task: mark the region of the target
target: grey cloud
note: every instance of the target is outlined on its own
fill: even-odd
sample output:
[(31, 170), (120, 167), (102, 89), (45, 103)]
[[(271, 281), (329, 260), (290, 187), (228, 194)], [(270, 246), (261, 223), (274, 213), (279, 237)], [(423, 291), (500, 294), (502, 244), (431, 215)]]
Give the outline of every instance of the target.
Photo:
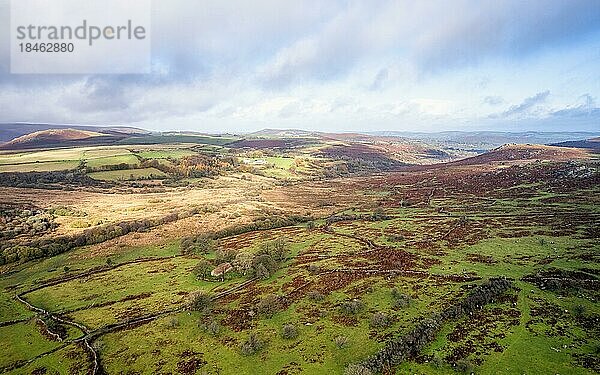
[(376, 91), (382, 89), (388, 79), (389, 75), (389, 71), (387, 68), (383, 68), (378, 72), (370, 86), (370, 90)]
[[(432, 70), (446, 69), (456, 65), (472, 65), (489, 56), (502, 56), (515, 57), (526, 56), (542, 49), (579, 39), (600, 29), (600, 13), (597, 0), (587, 0), (527, 1), (495, 1), (489, 0), (475, 2), (464, 0), (437, 5), (431, 13), (436, 22), (429, 24), (418, 37), (413, 52), (423, 69)], [(440, 11), (444, 16), (440, 18)]]
[(504, 103), (504, 99), (502, 97), (498, 96), (487, 96), (483, 98), (483, 103), (493, 106), (495, 106)]
[(588, 94), (584, 94), (579, 98), (581, 103), (567, 107), (562, 109), (556, 110), (551, 113), (551, 116), (557, 117), (568, 118), (599, 118), (598, 125), (600, 128), (600, 108), (596, 107), (595, 98)]
[(531, 97), (524, 99), (522, 103), (512, 106), (508, 109), (500, 114), (499, 117), (509, 117), (525, 113), (527, 112), (535, 106), (545, 101), (550, 94), (550, 91), (546, 90), (548, 91), (541, 92)]

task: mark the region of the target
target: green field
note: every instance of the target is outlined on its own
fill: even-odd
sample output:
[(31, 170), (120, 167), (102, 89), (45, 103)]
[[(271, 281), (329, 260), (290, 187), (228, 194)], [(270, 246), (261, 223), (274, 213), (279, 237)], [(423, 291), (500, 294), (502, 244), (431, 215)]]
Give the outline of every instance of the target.
[(138, 166), (139, 162), (138, 158), (134, 155), (127, 153), (127, 154), (111, 156), (91, 158), (86, 160), (86, 166), (89, 168), (96, 169), (111, 165), (126, 164), (132, 166)]
[(176, 159), (197, 154), (197, 153), (191, 150), (185, 149), (165, 149), (163, 150), (154, 150), (142, 151), (135, 153), (140, 157), (147, 159), (165, 159), (169, 158)]

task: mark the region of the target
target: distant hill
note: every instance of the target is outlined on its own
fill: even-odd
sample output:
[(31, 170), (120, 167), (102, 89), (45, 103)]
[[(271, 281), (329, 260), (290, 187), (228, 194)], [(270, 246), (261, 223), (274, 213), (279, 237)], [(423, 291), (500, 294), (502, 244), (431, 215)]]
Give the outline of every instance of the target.
[(458, 165), (474, 165), (487, 164), (497, 162), (506, 162), (528, 160), (540, 160), (563, 161), (589, 158), (589, 154), (583, 150), (572, 148), (558, 147), (554, 146), (538, 145), (507, 144), (485, 153), (472, 157), (452, 162), (449, 164)]
[(7, 142), (8, 145), (12, 145), (42, 142), (56, 142), (77, 140), (86, 139), (92, 137), (102, 136), (103, 134), (96, 132), (68, 128), (66, 129), (53, 129), (38, 131), (21, 136)]
[(553, 144), (561, 142), (592, 138), (593, 137), (598, 137), (600, 133), (586, 132), (508, 132), (482, 131), (449, 131), (429, 133), (417, 132), (405, 132), (385, 131), (383, 132), (374, 132), (369, 134), (388, 136), (392, 136), (418, 140), (431, 144), (441, 144), (447, 147), (484, 151), (493, 149), (506, 144)]
[(94, 126), (66, 124), (55, 124), (33, 123), (0, 123), (0, 143), (10, 141), (21, 136), (40, 131), (52, 129), (74, 129), (101, 133), (106, 134), (123, 136), (151, 134), (150, 132), (139, 128), (120, 126)]
[(599, 137), (589, 139), (573, 141), (567, 141), (554, 144), (554, 146), (564, 147), (579, 148), (592, 150), (595, 152), (600, 152), (600, 137)]
[(278, 138), (283, 137), (314, 137), (319, 135), (318, 132), (302, 130), (298, 129), (262, 129), (262, 130), (247, 134), (244, 136), (251, 138), (255, 137), (258, 138), (270, 138), (274, 137)]
[(111, 143), (122, 138), (112, 134), (106, 134), (85, 130), (67, 128), (65, 129), (51, 129), (38, 131), (18, 137), (10, 141), (0, 145), (0, 149), (15, 150), (52, 147), (59, 146), (84, 145)]

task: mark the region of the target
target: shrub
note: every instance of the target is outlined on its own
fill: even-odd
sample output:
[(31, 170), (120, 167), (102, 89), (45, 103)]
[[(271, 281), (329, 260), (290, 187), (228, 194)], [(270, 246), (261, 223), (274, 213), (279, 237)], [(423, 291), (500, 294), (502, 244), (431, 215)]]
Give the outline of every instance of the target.
[(309, 291), (307, 294), (307, 296), (310, 300), (315, 301), (322, 301), (325, 297), (321, 292), (317, 291)]
[(405, 240), (405, 236), (401, 234), (396, 234), (398, 235), (389, 235), (387, 236), (387, 240), (390, 242), (400, 242)]
[(282, 338), (287, 339), (295, 339), (298, 335), (298, 330), (295, 325), (291, 324), (284, 324), (282, 328)]
[(349, 343), (349, 339), (345, 336), (343, 336), (339, 335), (341, 336), (336, 336), (334, 339), (334, 343), (335, 343), (337, 347), (341, 349), (347, 347)]
[(241, 348), (241, 353), (246, 356), (255, 354), (256, 353), (263, 349), (266, 343), (255, 333), (250, 333), (246, 340), (242, 343)]
[(410, 306), (411, 302), (411, 298), (407, 295), (402, 293), (397, 289), (393, 288), (391, 292), (392, 296), (393, 302), (394, 307), (399, 308), (404, 308)]
[(179, 322), (176, 318), (173, 317), (166, 323), (166, 327), (170, 329), (177, 328), (175, 327), (179, 326)]
[(576, 318), (580, 318), (584, 316), (585, 314), (585, 308), (583, 305), (577, 304), (573, 309), (573, 313)]
[(188, 304), (188, 308), (193, 311), (197, 311), (203, 314), (209, 314), (212, 308), (213, 303), (212, 298), (208, 293), (201, 291), (200, 292), (196, 292), (191, 295)]
[(359, 364), (351, 364), (346, 367), (346, 368), (344, 372), (344, 375), (373, 375), (373, 373), (371, 370), (364, 366)]
[(314, 264), (309, 264), (307, 268), (308, 272), (312, 274), (315, 274), (319, 272), (320, 271), (320, 267)]
[(363, 302), (357, 299), (353, 299), (353, 300), (343, 302), (340, 307), (342, 313), (349, 315), (353, 315), (359, 313), (364, 307), (364, 306)]
[(467, 359), (462, 359), (456, 362), (456, 367), (457, 371), (458, 371), (465, 374), (472, 374), (474, 371), (474, 365)]
[(385, 314), (381, 312), (376, 312), (371, 316), (370, 325), (371, 327), (376, 328), (383, 328), (387, 327), (391, 324), (391, 320), (390, 317)]
[(44, 320), (44, 321), (49, 331), (59, 335), (62, 339), (66, 338), (67, 336), (67, 331), (66, 327), (57, 321), (52, 318), (48, 318)]
[(281, 307), (280, 299), (278, 295), (270, 294), (261, 299), (257, 305), (257, 309), (258, 313), (264, 316), (269, 317), (273, 316)]
[(443, 366), (444, 362), (442, 358), (438, 353), (434, 353), (430, 362), (431, 362), (431, 365), (435, 368), (440, 368)]
[(218, 335), (220, 331), (220, 327), (219, 323), (216, 320), (212, 319), (207, 322), (203, 324), (203, 329), (208, 333), (213, 336), (217, 336)]

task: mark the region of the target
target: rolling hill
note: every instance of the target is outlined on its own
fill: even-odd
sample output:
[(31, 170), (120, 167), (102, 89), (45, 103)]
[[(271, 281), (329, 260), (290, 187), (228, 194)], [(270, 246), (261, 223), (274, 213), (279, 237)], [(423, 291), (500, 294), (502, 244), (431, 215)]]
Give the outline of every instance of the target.
[(122, 137), (129, 136), (150, 134), (150, 132), (139, 128), (123, 126), (94, 126), (70, 124), (29, 123), (0, 123), (0, 143), (10, 141), (21, 136), (40, 131), (55, 129), (74, 129), (112, 135), (117, 135)]
[(10, 141), (0, 145), (0, 149), (11, 150), (18, 150), (40, 148), (59, 147), (81, 145), (103, 144), (112, 143), (124, 137), (111, 134), (105, 134), (92, 131), (67, 128), (65, 129), (51, 129), (38, 131), (18, 137)]

